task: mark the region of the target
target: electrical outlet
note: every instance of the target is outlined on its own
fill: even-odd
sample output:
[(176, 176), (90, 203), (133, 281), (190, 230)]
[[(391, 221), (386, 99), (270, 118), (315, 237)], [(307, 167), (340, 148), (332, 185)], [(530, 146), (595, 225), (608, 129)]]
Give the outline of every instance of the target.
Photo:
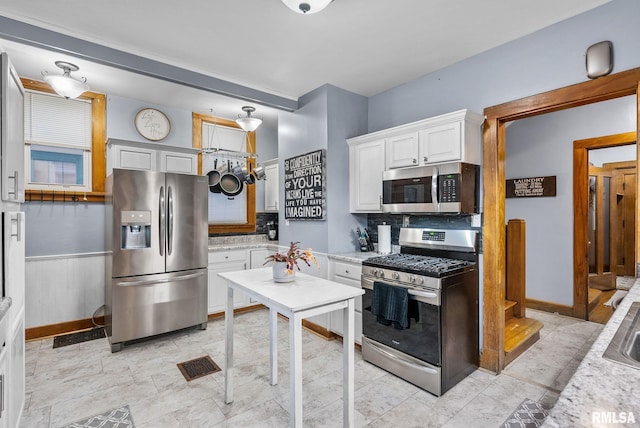
[(473, 216), (472, 214), (471, 225), (473, 227), (481, 227), (481, 214), (474, 214)]
[(285, 219), (285, 226), (290, 226), (290, 221), (289, 219)]

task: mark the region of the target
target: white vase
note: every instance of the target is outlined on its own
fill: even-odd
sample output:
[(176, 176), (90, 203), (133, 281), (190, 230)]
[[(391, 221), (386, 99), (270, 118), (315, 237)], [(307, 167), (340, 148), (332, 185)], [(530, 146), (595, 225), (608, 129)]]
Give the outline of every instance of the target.
[(292, 270), (290, 274), (287, 270), (287, 262), (275, 262), (272, 266), (273, 281), (280, 283), (290, 282), (294, 281), (295, 277), (295, 271)]

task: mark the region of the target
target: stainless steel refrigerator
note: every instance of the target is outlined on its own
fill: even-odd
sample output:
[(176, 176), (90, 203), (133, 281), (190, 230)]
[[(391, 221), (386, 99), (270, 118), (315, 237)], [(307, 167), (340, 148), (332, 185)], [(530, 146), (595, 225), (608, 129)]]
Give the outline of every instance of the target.
[(109, 255), (106, 262), (105, 301), (105, 329), (113, 352), (119, 351), (126, 342), (193, 326), (206, 330), (207, 320), (207, 303), (208, 177), (190, 175), (119, 169), (115, 169), (106, 179), (106, 242)]

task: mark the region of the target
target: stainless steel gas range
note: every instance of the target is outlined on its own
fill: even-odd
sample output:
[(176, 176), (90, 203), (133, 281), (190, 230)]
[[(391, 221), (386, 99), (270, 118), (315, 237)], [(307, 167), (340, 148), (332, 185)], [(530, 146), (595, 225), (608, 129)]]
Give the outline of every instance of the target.
[(479, 355), (478, 340), (478, 299), (477, 232), (469, 230), (442, 230), (419, 228), (401, 228), (400, 236), (401, 253), (370, 258), (363, 261), (361, 284), (366, 293), (363, 297), (363, 329), (362, 354), (364, 359), (438, 396), (444, 393), (477, 368)]

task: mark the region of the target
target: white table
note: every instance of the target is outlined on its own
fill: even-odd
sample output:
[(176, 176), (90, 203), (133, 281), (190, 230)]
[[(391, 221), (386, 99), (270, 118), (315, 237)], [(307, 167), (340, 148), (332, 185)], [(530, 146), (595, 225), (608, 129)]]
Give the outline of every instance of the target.
[(270, 309), (270, 360), (271, 370), (270, 381), (271, 385), (277, 385), (277, 314), (281, 313), (289, 318), (290, 352), (290, 425), (294, 427), (302, 427), (302, 330), (302, 319), (335, 310), (344, 310), (343, 365), (343, 427), (354, 427), (354, 299), (363, 294), (364, 290), (297, 272), (295, 281), (290, 283), (275, 283), (272, 278), (272, 268), (256, 269), (222, 273), (217, 274), (227, 281), (227, 298), (225, 316), (226, 344), (225, 367), (225, 400), (227, 404), (233, 402), (233, 297), (234, 289), (240, 290)]

